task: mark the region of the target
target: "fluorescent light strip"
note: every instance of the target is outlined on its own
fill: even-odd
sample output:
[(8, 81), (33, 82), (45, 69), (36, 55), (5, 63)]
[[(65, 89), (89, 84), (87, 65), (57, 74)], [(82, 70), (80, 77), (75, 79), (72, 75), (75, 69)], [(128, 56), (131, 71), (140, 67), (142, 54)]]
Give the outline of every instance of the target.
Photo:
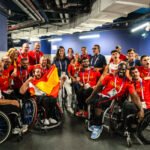
[(98, 34), (94, 34), (96, 35), (87, 35), (79, 36), (79, 39), (88, 39), (95, 38), (99, 38), (101, 36)]
[(52, 39), (47, 40), (51, 42), (62, 41), (62, 38), (55, 38), (53, 39)]
[(147, 22), (145, 23), (140, 25), (132, 29), (131, 32), (135, 32), (149, 25), (149, 22)]

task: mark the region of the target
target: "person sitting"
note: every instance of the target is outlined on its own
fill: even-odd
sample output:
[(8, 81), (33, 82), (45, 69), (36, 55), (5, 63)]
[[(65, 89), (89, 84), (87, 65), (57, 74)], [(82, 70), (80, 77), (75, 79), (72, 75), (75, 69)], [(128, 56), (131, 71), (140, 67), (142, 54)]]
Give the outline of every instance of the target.
[(33, 77), (29, 77), (23, 84), (20, 89), (20, 93), (23, 94), (25, 94), (28, 90), (31, 95), (32, 96), (36, 98), (36, 103), (37, 101), (38, 106), (43, 106), (45, 108), (46, 112), (46, 116), (42, 121), (44, 125), (50, 125), (52, 122), (52, 124), (56, 124), (57, 122), (56, 120), (52, 118), (52, 115), (53, 109), (56, 104), (56, 98), (52, 96), (50, 96), (41, 90), (32, 83), (37, 82), (42, 78), (42, 72), (41, 68), (37, 67), (38, 68), (34, 68), (33, 75)]
[[(0, 110), (7, 114), (8, 115), (15, 112), (15, 113), (19, 114), (21, 110), (20, 105), (18, 101), (19, 100), (11, 99), (4, 99), (4, 95), (3, 97), (1, 89), (2, 90), (3, 88), (3, 82), (1, 82), (0, 83)], [(22, 130), (22, 132), (26, 132), (28, 130), (28, 126), (26, 125), (21, 125), (21, 127), (19, 127), (19, 123), (16, 117), (12, 119), (11, 118), (12, 128), (13, 128), (12, 133), (15, 134), (19, 134)], [(0, 81), (2, 81), (1, 80), (3, 73), (3, 66), (1, 62), (0, 63)]]
[(150, 109), (150, 80), (145, 80), (140, 77), (140, 73), (138, 69), (135, 67), (131, 67), (130, 70), (130, 74), (132, 77), (132, 81), (135, 87), (135, 89), (141, 100), (143, 108), (146, 109)]
[(110, 101), (114, 99), (121, 100), (122, 100), (123, 96), (129, 93), (133, 102), (137, 107), (139, 109), (138, 114), (140, 118), (142, 118), (144, 117), (144, 113), (140, 99), (136, 92), (134, 87), (125, 76), (125, 73), (127, 68), (126, 64), (122, 63), (118, 65), (118, 71), (116, 75), (117, 76), (110, 74), (106, 76), (105, 77), (102, 81), (100, 79), (98, 82), (92, 93), (87, 99), (86, 101), (88, 104), (94, 102), (96, 99), (95, 110), (95, 116), (93, 119), (93, 124), (90, 128), (91, 132), (92, 130), (91, 139), (97, 139), (101, 134), (103, 129), (102, 120), (102, 115), (103, 109), (107, 108), (110, 104)]
[(100, 72), (90, 67), (90, 63), (88, 58), (83, 58), (82, 61), (82, 69), (79, 71), (78, 76), (76, 79), (76, 83), (74, 84), (79, 84), (79, 87), (77, 91), (76, 92), (78, 103), (79, 110), (80, 111), (76, 112), (76, 116), (83, 117), (85, 117), (86, 118), (88, 114), (87, 113), (87, 104), (85, 102), (86, 98), (90, 95), (93, 89), (97, 83), (97, 82), (99, 79), (101, 74), (100, 73)]

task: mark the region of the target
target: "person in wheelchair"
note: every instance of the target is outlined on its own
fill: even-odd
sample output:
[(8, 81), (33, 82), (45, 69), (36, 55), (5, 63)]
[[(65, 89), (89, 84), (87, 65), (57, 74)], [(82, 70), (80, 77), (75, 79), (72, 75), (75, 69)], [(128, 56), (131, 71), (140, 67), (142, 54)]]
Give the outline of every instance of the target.
[[(7, 115), (11, 115), (9, 114), (14, 113), (19, 114), (21, 110), (20, 106), (18, 101), (14, 99), (4, 99), (4, 95), (3, 97), (2, 92), (1, 90), (5, 87), (4, 86), (3, 82), (0, 82), (0, 110), (7, 114)], [(15, 120), (13, 117), (11, 120), (13, 130), (12, 131), (13, 134), (19, 134), (19, 133), (22, 129), (22, 132), (26, 132), (28, 129), (29, 128), (25, 125), (21, 125), (23, 126), (19, 127), (20, 125), (18, 122), (17, 118), (15, 116)], [(0, 81), (1, 81), (5, 80), (3, 78), (3, 66), (1, 62), (0, 63)]]
[(98, 79), (99, 79), (101, 74), (100, 73), (100, 72), (90, 67), (90, 64), (89, 59), (84, 57), (82, 60), (82, 69), (79, 71), (78, 76), (76, 80), (77, 81), (73, 83), (75, 84), (79, 84), (78, 85), (79, 88), (75, 88), (79, 90), (76, 91), (77, 96), (78, 104), (79, 109), (77, 113), (76, 111), (76, 116), (81, 117), (87, 118), (88, 115), (87, 110), (87, 104), (85, 102), (86, 98), (89, 97), (93, 90), (93, 89), (97, 83)]
[(38, 68), (34, 68), (33, 75), (33, 77), (28, 77), (30, 78), (26, 80), (23, 84), (20, 89), (20, 93), (23, 94), (24, 94), (28, 91), (30, 92), (31, 96), (35, 97), (36, 99), (36, 100), (38, 107), (41, 106), (43, 106), (45, 108), (46, 112), (46, 116), (42, 121), (44, 125), (56, 124), (57, 122), (56, 120), (52, 118), (52, 113), (53, 109), (56, 104), (56, 102), (57, 102), (55, 98), (51, 96), (49, 96), (44, 92), (38, 88), (32, 83), (35, 81), (36, 81), (40, 80), (42, 76), (42, 72), (41, 68), (37, 67)]
[(116, 75), (115, 76), (111, 74), (107, 75), (102, 81), (100, 79), (98, 82), (92, 93), (87, 99), (86, 101), (88, 104), (93, 103), (95, 102), (94, 107), (95, 111), (95, 115), (93, 119), (93, 122), (89, 129), (91, 132), (92, 130), (91, 139), (97, 139), (101, 134), (103, 129), (102, 120), (102, 115), (103, 109), (107, 108), (110, 104), (110, 101), (114, 99), (119, 100), (127, 93), (129, 93), (134, 104), (137, 106), (138, 110), (138, 114), (139, 118), (143, 118), (144, 117), (144, 113), (140, 99), (135, 90), (134, 85), (129, 82), (129, 81), (125, 76), (126, 71), (127, 67), (125, 63), (120, 63), (118, 67), (118, 71)]
[[(142, 107), (143, 107), (145, 111), (150, 109), (150, 97), (149, 99), (150, 95), (150, 80), (146, 80), (141, 78), (140, 75), (140, 74), (139, 70), (135, 67), (131, 67), (130, 70), (130, 74), (132, 78), (132, 82), (138, 95), (139, 95), (142, 105)], [(129, 101), (126, 101), (124, 105), (125, 112), (124, 113), (125, 117), (130, 114), (136, 114), (138, 110), (135, 104)]]

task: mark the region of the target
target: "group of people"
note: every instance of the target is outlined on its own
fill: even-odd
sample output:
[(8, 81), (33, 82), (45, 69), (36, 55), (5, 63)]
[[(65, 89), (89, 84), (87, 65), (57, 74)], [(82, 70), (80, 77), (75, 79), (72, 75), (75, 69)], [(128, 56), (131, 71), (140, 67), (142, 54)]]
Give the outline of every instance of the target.
[[(127, 55), (121, 54), (121, 46), (116, 46), (116, 48), (111, 51), (111, 60), (107, 63), (105, 56), (101, 54), (101, 49), (99, 44), (95, 44), (92, 49), (94, 54), (89, 55), (86, 47), (81, 47), (81, 54), (75, 53), (72, 48), (69, 48), (66, 55), (64, 46), (60, 46), (57, 51), (53, 61), (46, 57), (40, 50), (40, 43), (35, 41), (34, 50), (29, 50), (29, 43), (24, 43), (20, 50), (13, 48), (9, 49), (6, 55), (2, 59), (0, 63), (0, 88), (1, 92), (0, 105), (0, 110), (1, 110), (7, 113), (10, 111), (18, 111), (19, 107), (19, 103), (16, 99), (25, 95), (36, 96), (38, 102), (46, 108), (47, 116), (42, 122), (46, 125), (57, 122), (51, 115), (51, 110), (56, 103), (56, 98), (47, 95), (32, 84), (34, 80), (38, 80), (52, 68), (52, 66), (57, 66), (58, 74), (60, 81), (60, 88), (57, 99), (62, 107), (63, 95), (66, 90), (66, 105), (68, 112), (73, 113), (78, 117), (87, 118), (88, 114), (87, 109), (87, 105), (92, 104), (94, 107), (94, 116), (92, 119), (91, 125), (89, 129), (91, 132), (91, 139), (97, 139), (100, 135), (103, 129), (102, 120), (102, 116), (103, 110), (107, 108), (110, 104), (112, 99), (116, 99), (122, 101), (130, 96), (131, 102), (130, 101), (126, 103), (126, 109), (128, 110), (128, 106), (132, 104), (132, 109), (141, 120), (144, 116), (144, 109), (150, 109), (150, 57), (146, 55), (144, 55), (139, 58), (134, 48), (132, 48), (127, 51)], [(74, 93), (77, 97), (78, 111), (74, 112), (72, 105), (72, 98)], [(40, 98), (44, 96), (44, 99)]]

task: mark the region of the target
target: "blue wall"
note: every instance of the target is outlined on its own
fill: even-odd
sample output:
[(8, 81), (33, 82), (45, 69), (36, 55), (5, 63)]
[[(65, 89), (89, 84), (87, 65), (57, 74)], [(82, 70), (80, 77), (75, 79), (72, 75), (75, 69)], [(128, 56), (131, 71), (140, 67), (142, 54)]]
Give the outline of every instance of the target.
[(7, 18), (4, 16), (0, 14), (0, 51), (7, 51)]
[(62, 39), (62, 41), (56, 42), (51, 42), (48, 48), (48, 41), (46, 40), (42, 41), (42, 49), (47, 53), (55, 54), (57, 49), (53, 50), (54, 46), (55, 48), (61, 46), (61, 45), (65, 47), (66, 51), (67, 51), (68, 48), (71, 47), (73, 48), (75, 52), (80, 52), (82, 46), (86, 46), (88, 50), (89, 53), (92, 54), (92, 48), (94, 44), (99, 44), (101, 47), (101, 53), (104, 55), (110, 55), (110, 52), (114, 49), (116, 45), (121, 45), (122, 47), (122, 51), (125, 55), (126, 53), (126, 51), (130, 48), (135, 48), (137, 52), (140, 55), (146, 54), (150, 55), (150, 36), (144, 39), (139, 35), (128, 32), (130, 31), (124, 30), (108, 30), (106, 31), (96, 32), (80, 34), (80, 35), (93, 34), (100, 34), (100, 36), (99, 38), (89, 39), (83, 39), (81, 40), (77, 37), (79, 37), (79, 34), (67, 35), (60, 36)]

